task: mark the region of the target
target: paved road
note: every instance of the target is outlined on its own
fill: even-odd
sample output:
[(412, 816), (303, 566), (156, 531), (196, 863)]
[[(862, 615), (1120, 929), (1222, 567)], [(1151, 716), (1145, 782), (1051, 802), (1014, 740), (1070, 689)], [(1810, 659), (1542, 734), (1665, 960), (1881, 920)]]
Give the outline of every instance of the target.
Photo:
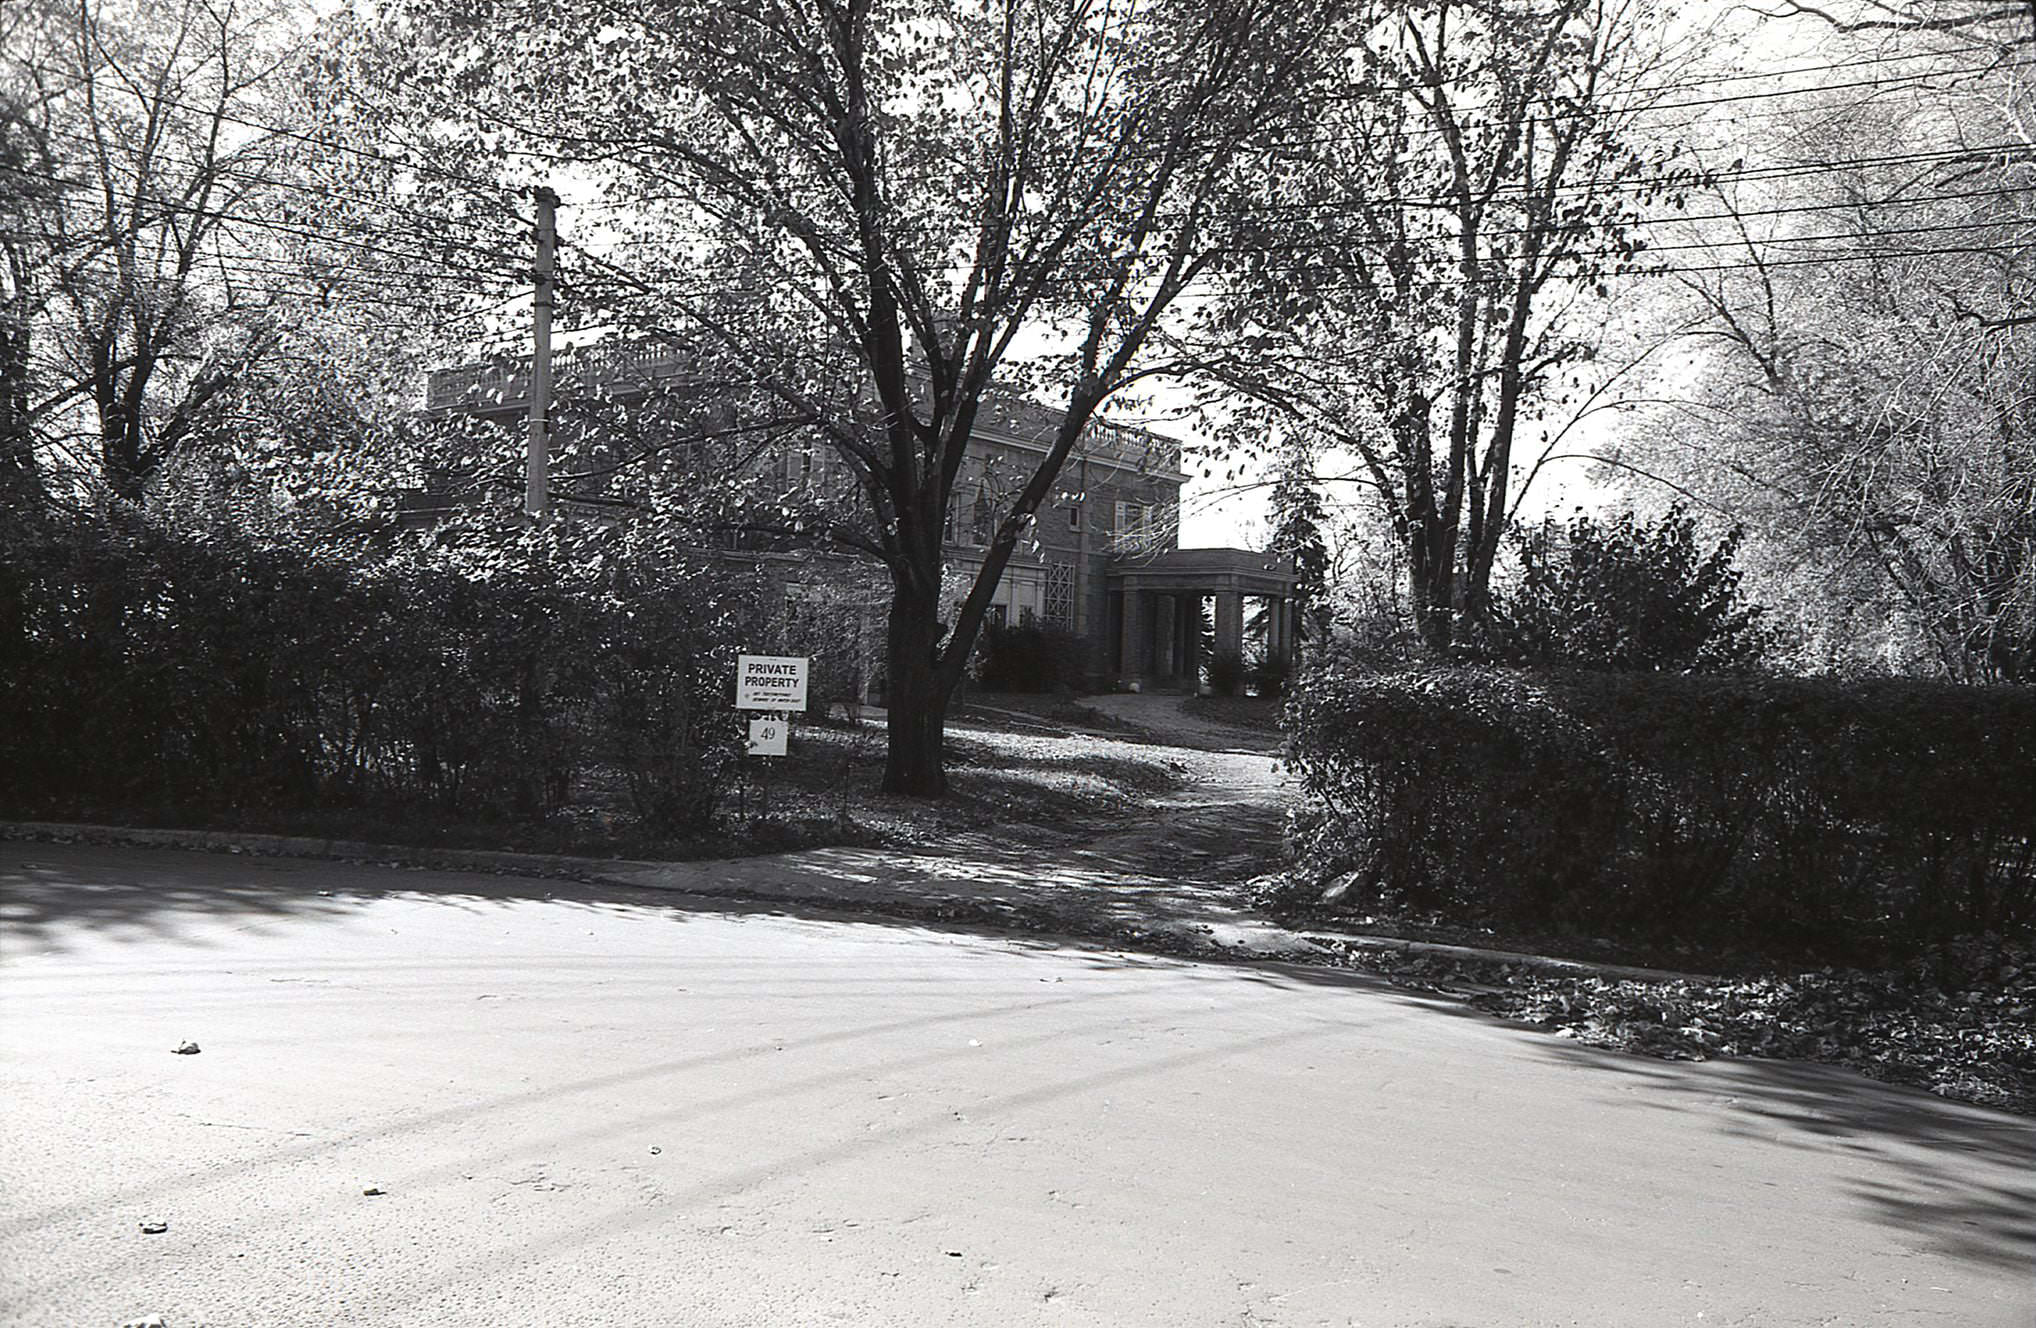
[(2036, 1318), (2036, 1126), (1873, 1084), (1836, 1070), (1752, 1062), (1673, 1065), (1594, 1051), (1329, 972), (1147, 960), (913, 927), (743, 912), (675, 896), (460, 875), (120, 849), (0, 844), (0, 1094), (0, 1323), (78, 1328), (160, 1313), (172, 1326), (316, 1324), (1447, 1325), (1946, 1325), (2025, 1328)]

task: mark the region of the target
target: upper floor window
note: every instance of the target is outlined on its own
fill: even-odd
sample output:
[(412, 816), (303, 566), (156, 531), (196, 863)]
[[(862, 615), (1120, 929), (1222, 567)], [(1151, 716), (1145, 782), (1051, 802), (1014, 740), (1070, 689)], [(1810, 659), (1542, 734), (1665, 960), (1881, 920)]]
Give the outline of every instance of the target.
[(990, 543), (993, 514), (986, 486), (979, 486), (975, 498), (972, 516), (972, 528), (973, 542), (979, 546), (985, 546)]

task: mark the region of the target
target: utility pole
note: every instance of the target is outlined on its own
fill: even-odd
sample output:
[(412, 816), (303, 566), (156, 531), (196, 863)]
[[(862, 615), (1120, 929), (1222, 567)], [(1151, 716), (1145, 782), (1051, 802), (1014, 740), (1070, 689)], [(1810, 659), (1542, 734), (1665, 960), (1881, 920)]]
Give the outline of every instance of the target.
[(533, 520), (543, 522), (549, 515), (548, 471), (548, 432), (552, 390), (551, 337), (554, 299), (557, 196), (548, 187), (539, 186), (533, 191), (537, 207), (533, 311), (533, 350), (529, 388), (526, 510)]

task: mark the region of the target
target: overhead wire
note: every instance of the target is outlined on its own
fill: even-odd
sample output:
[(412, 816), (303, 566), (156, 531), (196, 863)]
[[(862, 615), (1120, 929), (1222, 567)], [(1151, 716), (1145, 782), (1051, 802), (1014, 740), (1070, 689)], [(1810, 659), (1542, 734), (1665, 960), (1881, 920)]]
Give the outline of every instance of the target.
[[(156, 200), (166, 211), (209, 218), (224, 224), (249, 226), (321, 244), (436, 265), (440, 271), (498, 281), (520, 273), (512, 257), (493, 247), (445, 239), (447, 245), (503, 263), (503, 269), (451, 263), (443, 253), (393, 248), (389, 238), (420, 239), (419, 231), (355, 226), (351, 238), (258, 216)], [(1709, 183), (1788, 181), (1839, 172), (1967, 162), (1991, 158), (2032, 160), (2036, 150), (2022, 143), (1997, 143), (1861, 156), (1838, 160), (1744, 166), (1707, 175)], [(197, 111), (210, 118), (373, 161), (382, 166), (455, 182), (495, 200), (503, 194), (502, 182), (482, 179), (434, 163), (361, 147), (210, 106), (194, 108), (171, 100), (167, 104)], [(1989, 189), (1918, 198), (1881, 200), (1870, 204), (1855, 200), (1708, 214), (1674, 214), (1629, 218), (1625, 225), (1650, 226), (1878, 207), (1923, 206), (1958, 198), (2019, 197), (2019, 190)], [(1949, 254), (2019, 253), (1986, 246), (1957, 246), (1850, 254), (1838, 252), (1809, 259), (1686, 265), (1663, 270), (1682, 272), (1718, 272), (1819, 262), (1844, 262)], [(1671, 87), (1682, 88), (1785, 77), (1806, 72), (1928, 59), (1940, 61), (1951, 54), (1998, 49), (1976, 44), (1948, 52), (1922, 52), (1776, 70), (1688, 79)], [(405, 208), (388, 200), (351, 195), (333, 188), (242, 171), (231, 162), (221, 172), (241, 182), (347, 199), (408, 220)], [(1683, 109), (1884, 85), (1883, 79), (1855, 81), (1695, 99), (1659, 109)], [(1864, 234), (1765, 237), (1762, 243), (1791, 244), (1853, 241), (1927, 231), (1988, 229), (2013, 222), (1994, 219)], [(1999, 60), (1982, 67), (1928, 70), (1901, 78), (1903, 83), (1921, 79), (1969, 77), (2028, 67), (2036, 62)], [(1346, 210), (1350, 201), (1332, 199), (1269, 204), (1268, 212), (1278, 215)], [(1597, 181), (1557, 187), (1562, 190), (1641, 191), (1656, 187), (1645, 181)], [(1720, 248), (1728, 242), (1645, 246), (1642, 253)], [(1396, 205), (1439, 207), (1454, 201), (1445, 196), (1399, 198)], [(351, 272), (333, 277), (359, 283), (403, 280), (383, 274)], [(1585, 259), (1627, 258), (1623, 252), (1598, 250), (1575, 255)], [(613, 268), (591, 249), (564, 238), (562, 244)], [(1305, 252), (1305, 245), (1265, 248), (1262, 252)], [(444, 224), (440, 215), (420, 215), (419, 224)], [(45, 179), (63, 183), (59, 176), (43, 175)]]
[[(439, 163), (389, 153), (306, 132), (212, 106), (201, 106), (165, 95), (152, 100), (165, 107), (193, 112), (227, 123), (452, 182), (492, 197), (500, 195), (502, 182), (476, 177)], [(1633, 98), (1674, 94), (1687, 88), (1725, 82), (1788, 77), (1803, 73), (1918, 60), (1942, 60), (1954, 55), (2002, 50), (1995, 46), (1979, 43), (1933, 52), (1918, 52), (1730, 75), (1696, 75), (1659, 86), (1625, 89), (1622, 95)], [(1706, 98), (1677, 103), (1643, 103), (1637, 106), (1597, 108), (1577, 107), (1568, 115), (1621, 114), (1668, 109), (1689, 109), (1779, 97), (1817, 95), (1839, 90), (1887, 86), (1884, 79), (1861, 79)], [(2006, 70), (2036, 68), (2036, 60), (1997, 60), (1985, 65), (1932, 70), (1898, 77), (1897, 86), (1918, 80), (1975, 77)], [(1575, 107), (1576, 98), (1561, 92), (1523, 98), (1520, 104)], [(516, 154), (556, 161), (576, 161), (580, 158), (528, 149), (510, 149)], [(57, 67), (26, 64), (22, 67), (47, 73), (68, 72)], [(1381, 91), (1415, 91), (1428, 85), (1411, 85)], [(535, 221), (517, 212), (516, 218), (530, 226)], [(605, 143), (597, 139), (576, 139), (585, 143)]]
[[(1784, 164), (1746, 167), (1711, 174), (1713, 180), (1774, 180), (1836, 170), (1973, 159), (1994, 152), (2015, 152), (2028, 157), (2031, 150), (2022, 144), (1995, 144), (1981, 146), (1854, 158), (1839, 162)], [(502, 194), (501, 182), (483, 180), (449, 168), (336, 141), (208, 106), (196, 108), (200, 114), (268, 133), (337, 150), (385, 165), (453, 180), (493, 198)], [(1287, 211), (1335, 209), (1343, 204), (1332, 200), (1270, 205)], [(1748, 96), (1798, 95), (1829, 91), (1831, 84), (1795, 89), (1778, 89)], [(252, 177), (273, 185), (318, 194), (319, 187), (265, 177)], [(1440, 206), (1454, 201), (1445, 196), (1398, 200), (1409, 206)], [(1718, 77), (1718, 81), (1786, 76), (1794, 70)], [(1624, 191), (1651, 188), (1647, 181), (1610, 182), (1609, 187)], [(1607, 188), (1608, 182), (1585, 182), (1557, 190)], [(1696, 100), (1685, 105), (1729, 102), (1737, 97)], [(1925, 53), (1883, 58), (1890, 61), (1926, 58)], [(1835, 85), (1839, 87), (1875, 86), (1872, 80)], [(386, 207), (385, 201), (356, 198), (370, 206)], [(165, 104), (189, 110), (189, 104), (168, 99)], [(1989, 69), (1968, 69), (1958, 74), (1982, 74)], [(1843, 65), (1801, 67), (1811, 69), (1850, 67)], [(557, 160), (570, 160), (557, 154), (542, 154)], [(2036, 62), (2018, 62), (2015, 67), (2024, 67)], [(478, 246), (465, 246), (477, 252), (486, 252)], [(1986, 50), (1982, 45), (1960, 50)]]

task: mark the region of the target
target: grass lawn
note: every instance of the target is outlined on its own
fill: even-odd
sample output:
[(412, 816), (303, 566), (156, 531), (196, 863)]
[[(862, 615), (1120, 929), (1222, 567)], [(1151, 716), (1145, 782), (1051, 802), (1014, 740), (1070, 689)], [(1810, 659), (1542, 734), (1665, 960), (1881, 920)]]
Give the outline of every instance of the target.
[(1186, 712), (1204, 720), (1258, 731), (1275, 733), (1280, 731), (1280, 717), (1285, 702), (1277, 698), (1211, 695), (1185, 698), (1183, 707)]
[(1066, 829), (1121, 820), (1137, 814), (1150, 796), (1180, 787), (1188, 768), (1169, 751), (1132, 738), (1105, 738), (1085, 733), (1062, 736), (1004, 724), (992, 717), (966, 711), (950, 723), (947, 737), (949, 796), (937, 802), (880, 793), (886, 734), (880, 726), (802, 726), (795, 731), (792, 754), (776, 769), (754, 768), (740, 796), (751, 811), (764, 799), (772, 816), (804, 821), (850, 821), (880, 842), (931, 847), (953, 832), (1011, 831), (1017, 840), (1041, 825)]

